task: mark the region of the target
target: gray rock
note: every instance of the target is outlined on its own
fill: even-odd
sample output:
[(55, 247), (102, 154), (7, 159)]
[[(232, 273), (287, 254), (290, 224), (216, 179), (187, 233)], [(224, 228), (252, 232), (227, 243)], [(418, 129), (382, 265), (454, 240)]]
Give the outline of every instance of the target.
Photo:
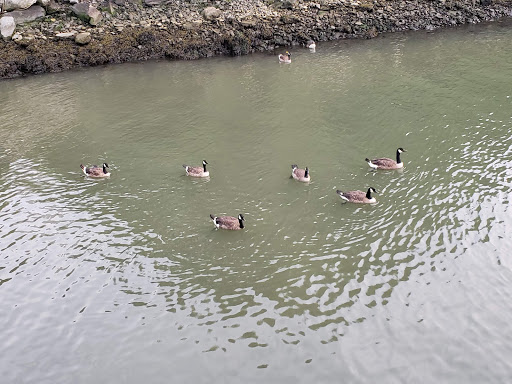
[(50, 2), (50, 0), (37, 0), (36, 3), (41, 6), (47, 6)]
[(24, 9), (28, 8), (35, 3), (36, 3), (37, 0), (5, 0), (4, 6), (3, 9), (4, 11), (8, 11), (20, 9)]
[(241, 25), (247, 28), (252, 28), (256, 27), (257, 23), (257, 20), (256, 20), (251, 17), (247, 17), (249, 18), (244, 18), (244, 19), (240, 21)]
[(298, 0), (280, 0), (282, 1), (277, 1), (273, 4), (276, 8), (292, 10), (294, 7), (298, 2)]
[(66, 32), (58, 33), (54, 36), (60, 39), (66, 40), (73, 39), (75, 36), (76, 35), (76, 31), (72, 32)]
[(222, 15), (222, 11), (214, 7), (207, 7), (202, 11), (201, 15), (202, 15), (204, 19), (209, 20), (214, 20), (218, 18)]
[(157, 6), (167, 1), (168, 0), (144, 0), (144, 4), (148, 6)]
[(47, 6), (45, 7), (47, 14), (51, 14), (59, 12), (61, 12), (65, 9), (64, 8), (61, 4), (58, 3), (54, 0), (50, 0)]
[(5, 14), (14, 18), (16, 24), (21, 24), (34, 21), (35, 20), (44, 17), (46, 14), (45, 10), (41, 6), (35, 5), (25, 10), (18, 10), (9, 12)]
[(75, 41), (77, 44), (84, 45), (89, 43), (92, 39), (91, 34), (88, 32), (84, 32), (77, 34), (75, 37)]
[(94, 7), (87, 3), (78, 3), (71, 7), (72, 12), (79, 18), (85, 21), (94, 26), (98, 25), (98, 24), (102, 19), (102, 14)]
[(0, 19), (0, 33), (3, 38), (6, 39), (10, 38), (13, 34), (16, 26), (14, 18), (11, 16), (5, 16), (1, 18)]

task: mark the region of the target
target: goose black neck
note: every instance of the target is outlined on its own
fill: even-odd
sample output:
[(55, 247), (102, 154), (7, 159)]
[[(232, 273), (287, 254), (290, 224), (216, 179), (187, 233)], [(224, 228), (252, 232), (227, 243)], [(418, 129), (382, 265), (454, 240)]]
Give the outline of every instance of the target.
[(366, 196), (367, 199), (371, 200), (372, 196), (371, 198), (371, 191), (370, 187), (367, 191)]
[(103, 167), (103, 173), (106, 174), (108, 173), (107, 170), (106, 166), (104, 164)]
[(401, 163), (400, 154), (400, 152), (397, 148), (396, 157), (396, 163), (399, 164)]
[(309, 174), (309, 170), (306, 166), (305, 174), (305, 178), (307, 178)]
[(206, 171), (206, 164), (203, 164), (203, 169), (205, 173)]
[(238, 220), (239, 222), (240, 228), (243, 229), (244, 227), (243, 220), (239, 218)]

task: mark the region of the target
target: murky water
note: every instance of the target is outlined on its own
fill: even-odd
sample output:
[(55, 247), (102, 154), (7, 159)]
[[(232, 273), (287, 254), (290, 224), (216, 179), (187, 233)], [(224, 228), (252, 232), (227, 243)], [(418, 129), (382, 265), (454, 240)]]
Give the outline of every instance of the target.
[[(374, 40), (318, 44), (316, 53), (296, 48), (291, 65), (279, 65), (276, 56), (262, 55), (183, 62), (158, 62), (107, 67), (0, 82), (0, 326), (3, 345), (0, 374), (4, 383), (313, 383), (353, 382), (408, 383), (508, 382), (511, 376), (512, 266), (511, 212), (512, 142), (512, 24), (504, 22), (439, 32), (386, 35)], [(393, 155), (399, 146), (406, 148), (404, 171), (370, 171), (363, 158)], [(342, 203), (335, 190), (376, 187), (378, 203), (367, 207)], [(245, 215), (246, 229), (236, 232), (214, 230), (208, 214)], [(113, 176), (107, 180), (84, 179), (78, 165), (108, 162)], [(181, 163), (199, 165), (202, 159), (209, 161), (210, 180), (186, 178)], [(290, 179), (291, 163), (311, 169), (312, 183), (304, 184)]]

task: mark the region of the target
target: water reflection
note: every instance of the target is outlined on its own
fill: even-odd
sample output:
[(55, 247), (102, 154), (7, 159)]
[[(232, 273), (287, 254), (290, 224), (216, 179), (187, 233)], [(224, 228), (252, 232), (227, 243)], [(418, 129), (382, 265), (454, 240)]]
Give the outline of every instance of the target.
[[(268, 368), (289, 352), (300, 353), (301, 364), (317, 363), (313, 357), (335, 354), (346, 342), (341, 339), (371, 323), (382, 338), (394, 340), (386, 324), (390, 318), (403, 316), (409, 304), (424, 305), (415, 319), (421, 324), (426, 317), (444, 323), (430, 304), (428, 292), (417, 298), (420, 283), (427, 286), (440, 277), (470, 285), (461, 272), (470, 258), (479, 261), (482, 273), (491, 275), (495, 266), (507, 266), (510, 189), (511, 101), (506, 82), (494, 79), (510, 75), (505, 64), (500, 72), (482, 72), (482, 65), (450, 56), (454, 39), (438, 39), (421, 43), (443, 51), (434, 57), (411, 44), (407, 34), (386, 44), (386, 39), (358, 44), (338, 43), (312, 54), (297, 51), (297, 60), (285, 69), (263, 55), (238, 59), (122, 66), (63, 76), (63, 85), (91, 80), (81, 88), (58, 86), (51, 93), (51, 103), (60, 103), (59, 120), (43, 121), (40, 131), (33, 116), (16, 119), (17, 90), (7, 87), (6, 112), (11, 118), (0, 123), (1, 150), (0, 159), (0, 284), (8, 307), (6, 344), (20, 352), (29, 347), (19, 337), (20, 326), (37, 341), (29, 356), (49, 367), (55, 358), (40, 351), (56, 340), (72, 344), (75, 350), (85, 349), (89, 339), (116, 344), (115, 359), (133, 363), (133, 352), (146, 337), (142, 325), (150, 324), (161, 333), (177, 331), (166, 339), (188, 359), (196, 352), (239, 354), (251, 367)], [(365, 156), (386, 155), (403, 145), (408, 151), (403, 172), (372, 172), (364, 161)], [(377, 205), (360, 207), (339, 202), (335, 188), (361, 189), (370, 185), (380, 191)], [(245, 214), (247, 229), (233, 233), (213, 229), (208, 214)], [(110, 180), (83, 179), (78, 164), (105, 160), (113, 167)], [(210, 180), (185, 178), (181, 164), (209, 159)], [(314, 181), (307, 186), (289, 179), (291, 163), (308, 164)], [(88, 336), (70, 331), (69, 324), (74, 325)], [(30, 323), (31, 318), (43, 318), (39, 324)], [(436, 65), (424, 67), (425, 59)]]

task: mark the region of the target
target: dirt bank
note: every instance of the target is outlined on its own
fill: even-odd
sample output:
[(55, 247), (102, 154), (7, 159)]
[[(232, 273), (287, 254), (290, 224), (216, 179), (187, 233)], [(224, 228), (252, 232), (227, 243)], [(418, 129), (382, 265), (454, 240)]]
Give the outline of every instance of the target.
[(31, 22), (16, 24), (16, 30), (10, 39), (0, 40), (0, 78), (11, 78), (31, 74), (61, 71), (78, 67), (164, 58), (175, 59), (194, 59), (216, 55), (242, 55), (257, 51), (270, 51), (284, 46), (303, 45), (308, 40), (322, 41), (351, 38), (372, 38), (384, 32), (425, 29), (430, 30), (445, 27), (492, 20), (512, 15), (512, 0), (498, 2), (489, 0), (389, 1), (377, 0), (370, 2), (329, 0), (319, 1), (266, 1), (252, 0), (204, 2), (144, 0), (144, 2), (120, 0), (88, 4), (101, 12), (101, 20), (92, 25), (92, 19), (78, 17), (70, 3), (50, 1), (44, 8), (44, 15)]

